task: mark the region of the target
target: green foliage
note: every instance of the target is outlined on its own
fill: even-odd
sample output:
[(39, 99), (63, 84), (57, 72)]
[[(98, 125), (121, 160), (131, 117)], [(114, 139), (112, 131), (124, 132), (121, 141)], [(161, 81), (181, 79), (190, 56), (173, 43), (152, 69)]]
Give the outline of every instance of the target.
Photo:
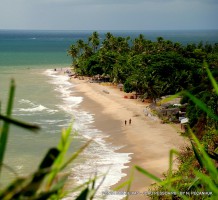
[[(155, 100), (162, 96), (176, 93), (182, 90), (188, 90), (195, 95), (203, 91), (208, 91), (210, 94), (211, 87), (207, 88), (209, 81), (205, 70), (202, 66), (203, 60), (207, 61), (209, 65), (215, 69), (218, 65), (218, 57), (217, 44), (212, 45), (207, 43), (189, 44), (182, 46), (179, 42), (174, 43), (159, 36), (155, 42), (146, 39), (141, 33), (137, 38), (132, 39), (129, 37), (116, 37), (112, 34), (108, 32), (105, 36), (104, 40), (100, 41), (98, 32), (94, 32), (87, 40), (88, 44), (85, 41), (79, 40), (71, 46), (68, 52), (73, 58), (74, 69), (78, 74), (91, 76), (99, 74), (102, 75), (109, 75), (112, 82), (124, 84), (125, 91), (130, 92), (136, 92), (142, 94), (140, 95)], [(192, 122), (193, 126), (199, 122), (194, 115)], [(213, 69), (213, 76), (216, 72)]]
[[(4, 156), (6, 149), (7, 142), (8, 138), (9, 130), (9, 123), (6, 121), (5, 121), (1, 130), (0, 141), (0, 173), (1, 171), (1, 170), (3, 162)], [(6, 116), (9, 117), (11, 116), (13, 104), (14, 95), (15, 87), (14, 81), (12, 79), (11, 84), (10, 92), (9, 96), (7, 109)]]
[[(218, 140), (217, 129), (210, 126), (206, 128), (207, 132), (203, 137), (199, 140), (193, 132), (191, 128), (188, 128), (189, 138), (191, 146), (192, 147), (188, 146), (183, 150), (179, 153), (177, 151), (171, 150), (169, 158), (169, 168), (168, 172), (163, 180), (157, 177), (146, 170), (138, 166), (135, 166), (135, 169), (144, 175), (150, 178), (156, 182), (154, 186), (151, 189), (151, 191), (168, 191), (173, 193), (165, 196), (151, 195), (149, 196), (153, 199), (217, 199), (218, 197)], [(203, 101), (197, 98), (189, 92), (185, 91), (180, 92), (174, 95), (174, 96), (164, 100), (163, 102), (165, 102), (181, 95), (183, 95), (189, 99), (198, 108), (206, 115), (216, 121), (218, 121), (218, 115), (213, 112)], [(176, 154), (180, 163), (178, 170), (174, 173), (172, 169), (173, 159), (173, 154)], [(207, 69), (208, 76), (215, 90), (217, 97), (218, 95), (216, 91), (217, 83), (214, 78), (209, 69)], [(204, 97), (206, 101), (207, 98)]]
[[(177, 93), (175, 96), (183, 96), (181, 103), (188, 103), (186, 115), (189, 119), (191, 129), (193, 130), (189, 132), (192, 148), (188, 148), (178, 156), (180, 162), (179, 171), (174, 173), (172, 171), (171, 164), (166, 180), (160, 180), (145, 170), (138, 167), (134, 168), (158, 182), (160, 189), (174, 191), (178, 193), (168, 198), (176, 198), (188, 199), (178, 191), (183, 191), (191, 192), (213, 191), (213, 196), (200, 197), (204, 198), (217, 199), (217, 170), (215, 165), (218, 165), (218, 150), (217, 143), (212, 142), (216, 137), (208, 137), (207, 141), (204, 136), (207, 135), (208, 129), (217, 130), (218, 126), (218, 87), (217, 83), (218, 77), (218, 44), (213, 45), (201, 42), (197, 44), (188, 44), (184, 46), (178, 43), (174, 43), (159, 36), (155, 42), (148, 40), (142, 35), (128, 43), (129, 38), (114, 37), (111, 33), (107, 33), (100, 48), (92, 52), (96, 57), (95, 62), (90, 65), (84, 65), (84, 57), (82, 51), (78, 59), (78, 65), (87, 76), (92, 68), (94, 72), (97, 65), (98, 72), (101, 72), (98, 68), (102, 68), (102, 74), (109, 74), (111, 78), (115, 83), (124, 83), (124, 91), (129, 92), (135, 92), (147, 98), (155, 100), (165, 95), (169, 95)], [(92, 56), (85, 58), (86, 62), (92, 61)], [(122, 185), (131, 185), (131, 179)], [(195, 134), (200, 141), (204, 140), (202, 146), (194, 135)], [(169, 160), (172, 165), (172, 153)], [(199, 196), (192, 198), (196, 200)]]

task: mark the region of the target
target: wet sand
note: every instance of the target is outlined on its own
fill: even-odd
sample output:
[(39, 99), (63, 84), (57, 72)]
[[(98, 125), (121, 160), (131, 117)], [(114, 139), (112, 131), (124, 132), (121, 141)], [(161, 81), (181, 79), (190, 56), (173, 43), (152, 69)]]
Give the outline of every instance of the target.
[[(135, 99), (124, 98), (125, 94), (131, 96), (121, 91), (116, 87), (97, 83), (90, 83), (88, 79), (80, 80), (73, 78), (70, 80), (76, 85), (75, 88), (80, 95), (84, 97), (84, 100), (81, 106), (95, 115), (95, 119), (94, 126), (108, 136), (109, 136), (106, 140), (116, 146), (123, 146), (118, 152), (131, 153), (131, 163), (127, 163), (128, 167), (122, 171), (128, 176), (122, 178), (116, 185), (112, 187), (113, 189), (128, 179), (134, 166), (137, 165), (152, 173), (160, 178), (163, 177), (163, 173), (167, 171), (169, 166), (169, 152), (172, 148), (177, 149), (185, 145), (187, 141), (179, 134), (180, 130), (179, 125), (160, 124), (160, 120), (155, 120), (144, 115), (143, 109), (150, 104), (147, 104)], [(135, 191), (146, 192), (153, 181), (135, 170), (134, 171), (134, 179), (131, 187), (131, 191)], [(131, 119), (131, 124), (129, 124), (129, 119)], [(127, 120), (127, 124), (125, 125), (125, 120)], [(124, 187), (121, 191), (125, 191)]]

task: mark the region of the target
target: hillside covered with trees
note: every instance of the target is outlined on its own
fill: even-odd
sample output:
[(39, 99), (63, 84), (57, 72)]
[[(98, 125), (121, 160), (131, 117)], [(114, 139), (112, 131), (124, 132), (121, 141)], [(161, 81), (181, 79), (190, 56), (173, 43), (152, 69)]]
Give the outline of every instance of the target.
[[(209, 172), (213, 167), (214, 163), (217, 171), (218, 161), (218, 137), (217, 133), (218, 121), (216, 117), (211, 117), (211, 112), (213, 116), (218, 116), (218, 99), (217, 90), (211, 82), (211, 77), (208, 76), (208, 70), (214, 78), (214, 82), (218, 82), (218, 43), (212, 44), (202, 42), (183, 45), (177, 42), (173, 42), (160, 37), (153, 41), (146, 39), (144, 35), (140, 35), (136, 38), (124, 37), (117, 37), (108, 32), (102, 40), (97, 32), (94, 32), (86, 41), (80, 40), (70, 46), (68, 53), (72, 57), (73, 61), (74, 72), (79, 75), (92, 76), (100, 76), (109, 78), (111, 82), (116, 84), (123, 83), (125, 92), (136, 92), (143, 99), (149, 98), (155, 102), (163, 96), (168, 95), (172, 95), (182, 91), (187, 91), (197, 99), (195, 101), (189, 97), (184, 95), (180, 103), (187, 103), (186, 115), (189, 119), (189, 126), (203, 146), (202, 150), (197, 141), (188, 134), (193, 148), (187, 147), (181, 151), (178, 158), (180, 164), (178, 170), (172, 174), (169, 172), (171, 178), (175, 180), (170, 184), (171, 189), (174, 188), (179, 191), (198, 192), (210, 191), (214, 186), (217, 187), (217, 178)], [(202, 199), (209, 198), (212, 196), (196, 196), (191, 199)], [(162, 186), (158, 190), (165, 190), (166, 188)], [(169, 181), (169, 174), (165, 179)], [(161, 200), (162, 197), (153, 197)], [(212, 162), (207, 161), (209, 157)], [(214, 195), (218, 190), (214, 190)], [(174, 196), (173, 198), (178, 199), (178, 198)], [(206, 109), (210, 111), (205, 112)]]
[[(100, 39), (98, 32), (94, 32), (91, 36), (87, 38), (87, 41), (79, 40), (74, 44), (71, 45), (68, 54), (72, 56), (74, 69), (77, 74), (82, 75), (91, 76), (100, 75), (109, 77), (111, 82), (124, 84), (124, 92), (135, 92), (140, 94), (141, 98), (147, 98), (155, 100), (165, 95), (171, 95), (183, 90), (187, 90), (204, 102), (217, 114), (217, 96), (212, 92), (213, 88), (208, 78), (203, 62), (207, 62), (213, 75), (217, 78), (218, 72), (218, 43), (212, 44), (201, 42), (197, 44), (191, 44), (183, 45), (177, 42), (173, 42), (160, 37), (155, 41), (148, 40), (141, 34), (136, 38), (132, 39), (129, 37), (116, 37), (112, 34), (107, 32), (104, 39)], [(216, 125), (216, 121), (211, 121), (207, 116), (190, 101), (186, 98), (183, 98), (182, 103), (188, 102), (187, 116), (190, 120), (190, 127), (197, 125), (202, 131), (208, 123)]]

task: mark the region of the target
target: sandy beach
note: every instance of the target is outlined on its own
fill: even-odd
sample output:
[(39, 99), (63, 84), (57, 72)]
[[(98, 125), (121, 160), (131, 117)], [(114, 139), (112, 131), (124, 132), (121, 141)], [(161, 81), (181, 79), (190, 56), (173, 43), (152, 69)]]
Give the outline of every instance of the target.
[[(128, 179), (134, 166), (137, 165), (143, 168), (161, 178), (164, 172), (166, 172), (169, 166), (169, 153), (170, 149), (178, 149), (185, 145), (186, 141), (179, 133), (180, 129), (178, 125), (161, 124), (159, 119), (156, 120), (144, 115), (143, 109), (150, 104), (147, 104), (135, 99), (124, 98), (125, 95), (131, 96), (121, 91), (117, 87), (104, 84), (94, 83), (90, 83), (88, 79), (82, 80), (75, 78), (71, 78), (71, 81), (76, 84), (75, 88), (79, 94), (83, 96), (84, 100), (80, 107), (82, 107), (95, 115), (95, 119), (94, 126), (105, 133), (108, 137), (106, 140), (116, 146), (122, 146), (124, 147), (118, 150), (120, 152), (131, 153), (131, 160), (127, 168), (122, 172), (128, 175), (123, 178), (115, 185), (111, 188), (114, 188)], [(148, 191), (148, 187), (154, 182), (152, 180), (146, 177), (135, 170), (134, 173), (134, 179), (131, 187), (131, 191), (137, 191), (144, 192)], [(131, 124), (129, 124), (129, 119), (131, 119)], [(127, 120), (127, 124), (125, 126), (125, 120)], [(125, 191), (124, 187), (121, 191)]]

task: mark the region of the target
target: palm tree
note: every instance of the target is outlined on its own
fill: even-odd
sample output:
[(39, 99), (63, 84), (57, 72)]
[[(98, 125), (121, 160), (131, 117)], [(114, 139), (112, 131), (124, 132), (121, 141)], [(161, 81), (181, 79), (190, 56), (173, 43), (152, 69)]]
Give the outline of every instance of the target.
[(143, 52), (145, 48), (145, 40), (144, 35), (140, 34), (139, 37), (134, 39), (133, 44), (133, 50), (137, 53), (143, 53)]
[(157, 50), (158, 52), (163, 51), (165, 50), (164, 45), (164, 38), (162, 37), (157, 37)]
[(103, 46), (101, 47), (104, 48), (106, 50), (114, 51), (116, 49), (117, 41), (115, 37), (109, 32), (104, 36), (106, 36), (105, 40), (102, 42)]
[(83, 40), (80, 39), (76, 42), (79, 54), (81, 56), (83, 48), (84, 48), (85, 44)]
[(95, 53), (100, 43), (99, 35), (98, 32), (94, 31), (96, 32), (92, 32), (94, 33), (89, 37), (88, 41), (89, 39), (89, 42), (91, 42), (93, 50), (94, 54)]
[(83, 55), (85, 59), (86, 59), (92, 56), (93, 55), (92, 48), (87, 44), (85, 44), (84, 47), (84, 54)]
[(164, 38), (162, 37), (157, 37), (157, 41), (158, 43), (162, 43), (164, 40)]
[(117, 43), (116, 41), (117, 46), (116, 44), (116, 49), (118, 53), (127, 53), (128, 52), (130, 48), (129, 49), (128, 39), (129, 41), (130, 37), (125, 38), (120, 37), (116, 38)]
[(69, 51), (68, 49), (68, 55), (69, 55), (73, 58), (73, 62), (75, 65), (75, 61), (78, 56), (78, 48), (74, 45), (72, 44), (70, 47)]

